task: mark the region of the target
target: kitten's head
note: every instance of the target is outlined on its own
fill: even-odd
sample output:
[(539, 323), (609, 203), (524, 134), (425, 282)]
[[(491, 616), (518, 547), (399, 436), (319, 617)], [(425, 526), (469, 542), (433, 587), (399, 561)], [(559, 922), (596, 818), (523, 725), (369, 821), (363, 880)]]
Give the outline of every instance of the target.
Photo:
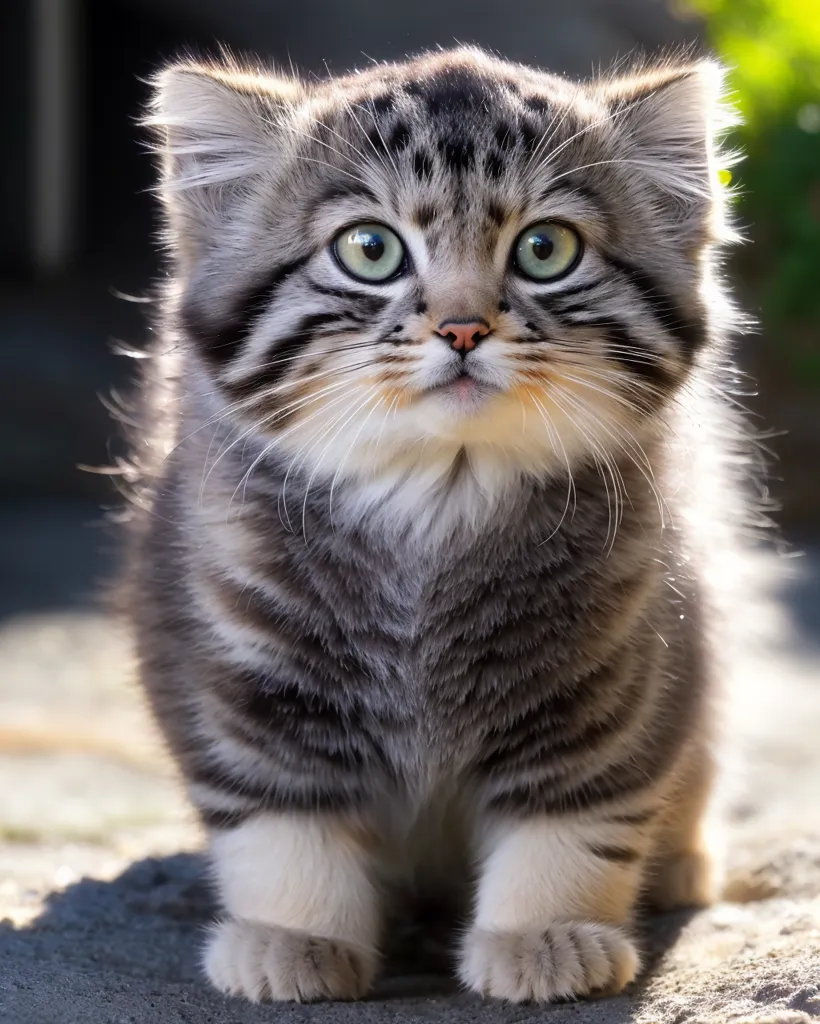
[(580, 85), (463, 48), (320, 83), (306, 83), (232, 66), (174, 65), (158, 76), (153, 120), (163, 133), (165, 203), (178, 276), (177, 328), (236, 417), (313, 472), (342, 476), (448, 471), (454, 460), (514, 473), (542, 473), (628, 448), (686, 381), (715, 329), (709, 251), (725, 234), (714, 147), (721, 74), (712, 63), (668, 64)]

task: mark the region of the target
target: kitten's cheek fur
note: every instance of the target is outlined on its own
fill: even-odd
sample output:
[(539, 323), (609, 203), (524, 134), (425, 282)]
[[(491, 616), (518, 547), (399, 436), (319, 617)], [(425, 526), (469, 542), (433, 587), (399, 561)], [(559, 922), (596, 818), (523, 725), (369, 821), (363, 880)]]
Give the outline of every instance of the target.
[(377, 963), (378, 896), (371, 878), (369, 859), (357, 832), (342, 820), (295, 814), (264, 814), (212, 838), (211, 853), (218, 888), (228, 919), (214, 927), (204, 957), (205, 970), (212, 983), (222, 991), (254, 1000), (281, 1000), (346, 999), (362, 997), (370, 987)]
[(634, 979), (640, 965), (638, 952), (626, 930), (639, 889), (648, 837), (624, 824), (562, 822), (542, 817), (498, 827), (480, 873), (474, 924), (462, 945), (459, 974), (464, 985), (482, 995), (516, 1001), (547, 1001), (585, 996), (593, 992), (617, 992)]

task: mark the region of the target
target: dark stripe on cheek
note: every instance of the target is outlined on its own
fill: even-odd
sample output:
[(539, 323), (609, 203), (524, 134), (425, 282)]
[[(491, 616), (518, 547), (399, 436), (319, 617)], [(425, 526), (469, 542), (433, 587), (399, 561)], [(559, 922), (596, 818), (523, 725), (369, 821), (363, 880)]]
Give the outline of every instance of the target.
[(280, 286), (306, 263), (310, 256), (306, 256), (298, 260), (276, 268), (265, 282), (250, 290), (234, 304), (233, 309), (219, 324), (215, 324), (204, 317), (192, 303), (184, 303), (181, 312), (181, 324), (184, 331), (198, 345), (209, 360), (216, 366), (221, 368), (233, 360), (252, 331), (258, 318), (262, 315)]
[[(656, 353), (636, 343), (624, 325), (611, 325), (606, 328), (607, 347), (606, 352), (607, 357), (632, 374), (664, 390), (671, 388), (674, 384), (674, 377), (669, 373)], [(636, 351), (624, 351), (625, 347)]]
[[(381, 296), (355, 290), (329, 287), (310, 281), (310, 287), (317, 293), (322, 295), (346, 300), (351, 303), (355, 303), (358, 307), (357, 312), (375, 316), (382, 312), (388, 303), (387, 299)], [(345, 311), (345, 315), (350, 316), (351, 314)]]
[[(659, 389), (669, 389), (675, 384), (675, 378), (664, 367), (661, 356), (635, 340), (625, 325), (610, 318), (571, 320), (569, 314), (586, 312), (587, 308), (581, 304), (574, 304), (550, 310), (562, 326), (569, 329), (583, 329), (600, 331), (604, 339), (606, 357), (633, 375), (641, 378)], [(535, 297), (539, 304), (549, 306), (546, 302), (539, 301), (550, 296)], [(552, 296), (553, 301), (560, 296)]]
[[(238, 397), (246, 397), (262, 389), (270, 388), (280, 382), (293, 366), (295, 360), (313, 338), (318, 330), (347, 319), (345, 313), (320, 313), (306, 316), (300, 320), (293, 331), (284, 339), (276, 343), (269, 351), (265, 362), (248, 377), (238, 382), (226, 385), (227, 389)], [(357, 326), (340, 329), (346, 333), (356, 333), (361, 329)]]
[(587, 293), (594, 290), (603, 283), (603, 279), (587, 282), (564, 288), (557, 292), (552, 293), (555, 300)]
[(664, 329), (680, 342), (686, 356), (690, 358), (707, 340), (706, 326), (702, 317), (698, 315), (694, 322), (688, 319), (686, 313), (650, 274), (628, 263), (610, 255), (606, 257), (610, 264), (623, 274), (640, 294)]

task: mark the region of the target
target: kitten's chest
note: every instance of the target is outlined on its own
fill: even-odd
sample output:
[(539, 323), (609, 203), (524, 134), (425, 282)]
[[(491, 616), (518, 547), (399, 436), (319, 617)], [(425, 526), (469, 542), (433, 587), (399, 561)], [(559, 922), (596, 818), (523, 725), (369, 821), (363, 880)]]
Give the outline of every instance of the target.
[(369, 704), (381, 713), (391, 709), (403, 722), (390, 737), (398, 756), (417, 759), (416, 772), (421, 781), (455, 771), (470, 761), (492, 724), (492, 707), (486, 702), (499, 688), (514, 688), (517, 654), (510, 642), (512, 630), (523, 652), (547, 615), (541, 600), (542, 613), (522, 630), (520, 626), (523, 608), (536, 606), (535, 593), (544, 590), (542, 566), (527, 567), (509, 551), (509, 538), (498, 532), (492, 537), (474, 539), (471, 545), (444, 551), (397, 547), (383, 554), (367, 570), (351, 565), (348, 571), (361, 573), (349, 611), (351, 629), (344, 642), (352, 663), (365, 669), (351, 684), (361, 688)]

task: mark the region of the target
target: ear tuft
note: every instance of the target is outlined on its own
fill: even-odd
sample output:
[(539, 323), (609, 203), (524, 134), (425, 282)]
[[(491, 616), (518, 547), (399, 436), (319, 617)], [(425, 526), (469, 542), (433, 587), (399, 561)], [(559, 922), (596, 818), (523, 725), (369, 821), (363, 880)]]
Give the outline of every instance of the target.
[(722, 152), (721, 143), (725, 132), (739, 120), (724, 100), (725, 69), (715, 61), (703, 60), (692, 64), (677, 66), (664, 66), (606, 82), (601, 88), (602, 98), (615, 114), (616, 131), (624, 138), (629, 160), (634, 161), (636, 173), (642, 174), (662, 191), (685, 205), (714, 200), (719, 195), (720, 183), (718, 172), (737, 160), (737, 155)]
[(300, 99), (301, 89), (298, 83), (231, 66), (182, 63), (165, 68), (153, 79), (154, 94), (145, 124), (156, 131), (159, 150), (163, 158), (164, 190), (175, 191), (219, 185), (260, 172), (270, 160), (272, 139), (284, 107)]
[(231, 63), (209, 65), (184, 61), (166, 68), (154, 78), (152, 102), (144, 123), (154, 131), (155, 149), (161, 160), (160, 192), (167, 212), (167, 239), (182, 265), (190, 266), (212, 245), (214, 237), (250, 190), (248, 184), (264, 175), (275, 175), (282, 160), (284, 128), (289, 109), (300, 100), (304, 92), (298, 82), (250, 70)]

